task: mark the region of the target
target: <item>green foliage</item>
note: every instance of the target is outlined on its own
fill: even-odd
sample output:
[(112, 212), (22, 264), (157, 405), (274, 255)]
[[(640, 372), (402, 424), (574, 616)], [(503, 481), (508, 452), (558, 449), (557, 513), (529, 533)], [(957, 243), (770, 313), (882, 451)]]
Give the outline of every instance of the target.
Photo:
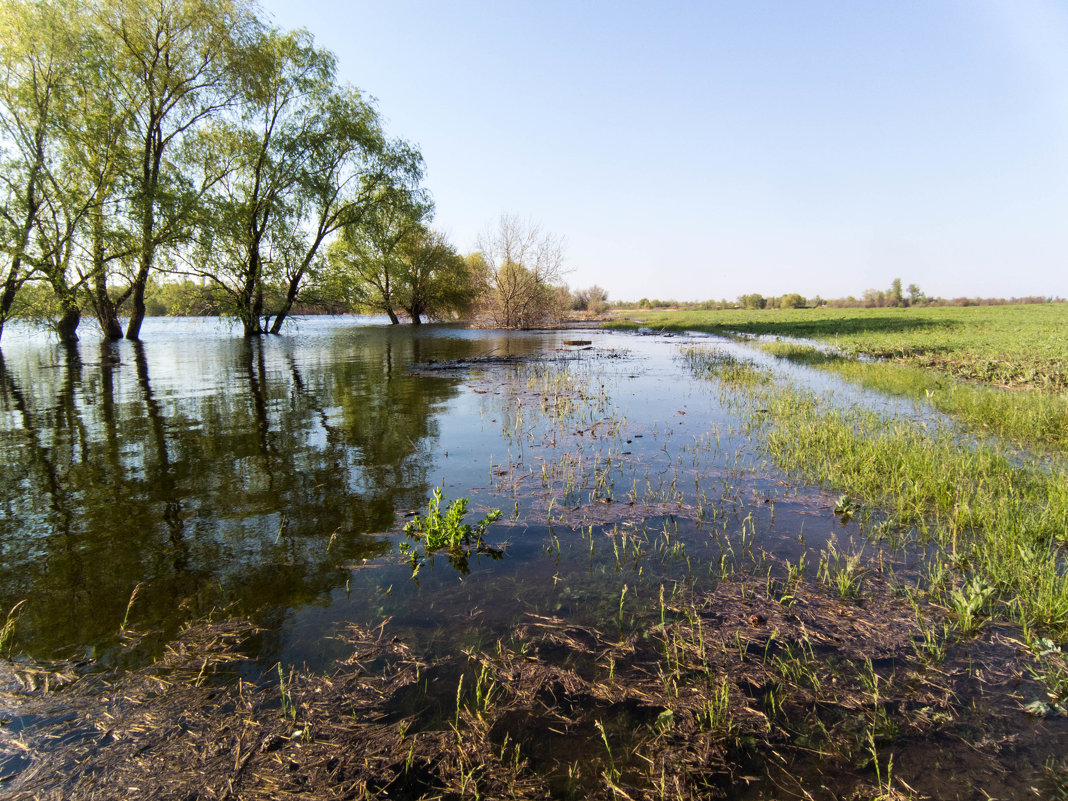
[(469, 573), (468, 560), (472, 553), (482, 553), (498, 560), (503, 554), (501, 550), (490, 547), (484, 540), (484, 535), (489, 525), (501, 517), (501, 510), (493, 509), (474, 526), (463, 522), (467, 509), (468, 499), (461, 497), (451, 502), (443, 514), (440, 508), (444, 492), (436, 487), (429, 501), (425, 518), (417, 516), (403, 527), (405, 535), (416, 542), (415, 546), (407, 542), (401, 543), (401, 551), (407, 553), (415, 575), (425, 560), (432, 559), (435, 552), (446, 551), (451, 564), (463, 574)]
[(834, 514), (840, 517), (844, 523), (861, 511), (862, 507), (858, 504), (847, 494), (842, 494), (838, 498), (834, 507)]
[(739, 296), (738, 300), (741, 307), (747, 310), (755, 310), (764, 309), (767, 305), (766, 300), (761, 294), (753, 293)]
[(429, 207), (413, 202), (411, 198), (387, 192), (359, 225), (349, 226), (328, 249), (325, 282), (351, 309), (386, 314), (394, 324), (400, 323), (399, 314), (403, 310), (414, 324), (420, 324), (424, 319), (439, 320), (465, 314), (474, 306), (479, 292), (481, 271), (458, 253), (446, 236), (427, 227), (425, 221), (429, 215)]
[(1027, 668), (1032, 677), (1045, 688), (1045, 698), (1028, 704), (1025, 708), (1032, 714), (1044, 716), (1058, 715), (1063, 716), (1068, 715), (1068, 662), (1061, 648), (1051, 640), (1043, 637), (1030, 643), (1035, 662)]
[(861, 553), (856, 553), (849, 555), (839, 552), (832, 539), (821, 554), (817, 575), (818, 579), (835, 590), (841, 600), (845, 600), (858, 597), (862, 589), (864, 570), (861, 566)]
[(397, 302), (407, 313), (413, 324), (419, 324), (423, 317), (438, 320), (467, 313), (474, 305), (478, 288), (475, 278), (467, 263), (442, 233), (420, 226), (401, 243), (399, 250), (400, 271)]
[(214, 287), (186, 279), (177, 281), (162, 281), (150, 280), (146, 286), (145, 300), (147, 314), (151, 316), (201, 316), (218, 314), (223, 301), (218, 295), (222, 294)]
[[(165, 0), (147, 4), (131, 0), (84, 4), (68, 0), (6, 0), (0, 7), (0, 138), (4, 143), (3, 185), (7, 188), (0, 228), (10, 260), (0, 276), (0, 324), (22, 309), (54, 320), (63, 337), (73, 340), (83, 307), (92, 309), (108, 338), (120, 337), (119, 304), (131, 315), (126, 336), (136, 339), (145, 314), (229, 314), (242, 321), (245, 334), (276, 333), (307, 288), (318, 289), (324, 266), (319, 252), (340, 230), (361, 224), (385, 198), (421, 196), (421, 156), (409, 144), (386, 137), (374, 106), (356, 90), (336, 82), (334, 54), (316, 47), (309, 33), (270, 29), (251, 0)], [(433, 315), (444, 291), (425, 279), (411, 301)], [(29, 280), (49, 289), (49, 302), (13, 303)], [(163, 273), (200, 279), (201, 290), (157, 278)]]
[[(994, 602), (1020, 622), (1062, 635), (1068, 632), (1068, 580), (1061, 563), (1068, 516), (1068, 468), (1045, 460), (1029, 462), (1014, 454), (1011, 459), (993, 442), (967, 443), (948, 431), (935, 431), (909, 420), (890, 418), (872, 411), (835, 408), (807, 392), (781, 388), (754, 388), (761, 411), (756, 421), (764, 428), (767, 450), (784, 469), (844, 491), (868, 504), (881, 506), (922, 543), (939, 547), (953, 565), (967, 566), (970, 582), (948, 599), (964, 629), (972, 631)], [(828, 554), (826, 575), (833, 583), (840, 555)]]
[(984, 621), (984, 613), (987, 605), (994, 592), (994, 588), (987, 585), (978, 577), (972, 577), (960, 587), (952, 590), (947, 599), (948, 606), (953, 615), (962, 634), (969, 636), (978, 632)]

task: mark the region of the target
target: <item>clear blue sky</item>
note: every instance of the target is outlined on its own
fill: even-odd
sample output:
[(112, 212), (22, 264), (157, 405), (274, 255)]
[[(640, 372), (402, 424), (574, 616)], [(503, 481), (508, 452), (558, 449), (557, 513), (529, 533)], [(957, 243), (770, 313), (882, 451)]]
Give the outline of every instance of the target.
[(734, 297), (743, 292), (840, 296), (888, 286), (895, 276), (938, 296), (1068, 295), (1068, 0), (733, 0), (729, 2), (566, 2), (261, 0), (277, 26), (307, 29), (339, 58), (339, 77), (374, 97), (390, 133), (419, 145), (426, 162), (426, 184), (436, 200), (436, 222), (464, 252), (502, 212), (518, 214), (565, 238), (570, 286), (603, 285), (613, 299)]

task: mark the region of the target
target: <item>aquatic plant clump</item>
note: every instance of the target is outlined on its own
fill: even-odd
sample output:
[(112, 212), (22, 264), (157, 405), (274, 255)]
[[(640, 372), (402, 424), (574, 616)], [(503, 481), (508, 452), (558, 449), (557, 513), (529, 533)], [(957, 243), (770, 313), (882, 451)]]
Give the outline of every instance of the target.
[(695, 375), (706, 378), (716, 378), (728, 385), (750, 386), (769, 383), (771, 379), (770, 374), (750, 361), (740, 358), (716, 348), (704, 348), (690, 347), (682, 350), (682, 358)]
[(504, 552), (487, 544), (483, 538), (488, 526), (501, 517), (501, 509), (490, 510), (486, 516), (473, 526), (462, 522), (467, 512), (468, 498), (459, 498), (451, 502), (443, 514), (440, 508), (444, 497), (441, 488), (436, 487), (429, 501), (425, 518), (417, 516), (404, 526), (404, 534), (416, 543), (402, 542), (399, 549), (408, 556), (415, 576), (425, 560), (433, 560), (433, 553), (441, 551), (447, 552), (451, 564), (462, 573), (470, 573), (469, 558), (474, 553), (485, 554), (495, 559), (500, 559)]

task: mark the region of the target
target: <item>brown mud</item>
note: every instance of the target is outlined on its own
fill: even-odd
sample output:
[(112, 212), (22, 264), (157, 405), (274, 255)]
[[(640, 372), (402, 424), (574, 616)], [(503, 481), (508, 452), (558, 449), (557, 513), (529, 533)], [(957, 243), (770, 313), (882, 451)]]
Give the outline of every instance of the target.
[(0, 669), (0, 756), (6, 777), (0, 791), (12, 799), (160, 798), (165, 799), (546, 798), (663, 799), (734, 798), (895, 799), (1064, 798), (1068, 775), (1063, 759), (1066, 719), (1033, 717), (1023, 707), (1042, 692), (1029, 674), (1033, 659), (1008, 628), (990, 625), (972, 640), (951, 640), (931, 634), (941, 615), (935, 608), (916, 609), (885, 576), (872, 569), (860, 597), (843, 600), (817, 582), (741, 574), (695, 596), (663, 589), (655, 618), (624, 628), (611, 621), (596, 629), (549, 617), (526, 615), (505, 640), (452, 657), (425, 659), (392, 634), (389, 620), (374, 628), (352, 626), (338, 635), (349, 654), (325, 674), (290, 666), (256, 667), (241, 649), (258, 631), (242, 619), (191, 623), (151, 666), (128, 671), (94, 671), (93, 666), (5, 661)]

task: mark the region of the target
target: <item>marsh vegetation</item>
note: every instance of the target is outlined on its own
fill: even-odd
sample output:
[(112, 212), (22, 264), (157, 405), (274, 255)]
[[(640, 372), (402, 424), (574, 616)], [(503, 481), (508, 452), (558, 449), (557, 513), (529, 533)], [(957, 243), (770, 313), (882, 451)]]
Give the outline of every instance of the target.
[(845, 359), (798, 345), (695, 335), (500, 333), (432, 326), (413, 332), (320, 320), (296, 337), (236, 342), (203, 323), (148, 321), (195, 333), (199, 348), (131, 343), (58, 350), (31, 337), (5, 349), (0, 390), (5, 495), (0, 600), (4, 605), (0, 748), (7, 791), (15, 797), (93, 798), (119, 785), (167, 798), (940, 798), (1063, 798), (1068, 777), (1063, 755), (1068, 729), (1068, 577), (1065, 572), (1068, 478), (1061, 439), (1039, 418), (1019, 429), (990, 426), (939, 396), (975, 392), (979, 405), (1007, 390), (935, 375), (929, 392), (888, 391), (874, 380), (904, 368), (865, 361), (854, 376)]

